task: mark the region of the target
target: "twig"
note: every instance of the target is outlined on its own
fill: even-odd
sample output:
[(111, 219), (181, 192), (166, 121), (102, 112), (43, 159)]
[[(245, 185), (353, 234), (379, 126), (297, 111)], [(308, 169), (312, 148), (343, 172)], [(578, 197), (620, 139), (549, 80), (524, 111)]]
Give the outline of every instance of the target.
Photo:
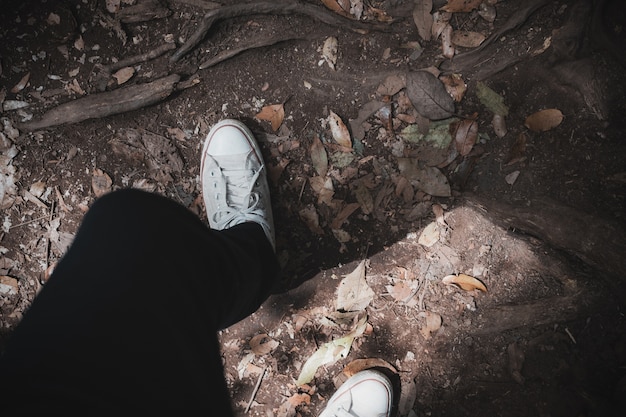
[(263, 370), (257, 381), (256, 385), (253, 391), (250, 399), (245, 410), (246, 414), (249, 411), (259, 389), (262, 381), (267, 369), (267, 365)]
[(299, 14), (308, 16), (318, 21), (334, 26), (351, 29), (355, 31), (367, 31), (371, 30), (386, 31), (390, 31), (389, 25), (377, 24), (368, 24), (346, 18), (321, 7), (300, 1), (295, 1), (291, 3), (273, 2), (245, 3), (226, 6), (208, 12), (204, 17), (198, 28), (189, 38), (170, 58), (170, 62), (175, 62), (200, 43), (211, 28), (217, 21), (228, 18), (232, 18), (255, 14), (267, 14), (282, 15)]
[(38, 217), (21, 223), (14, 225), (13, 225), (8, 229), (12, 229), (26, 225), (46, 218), (49, 215), (43, 215), (45, 216)]

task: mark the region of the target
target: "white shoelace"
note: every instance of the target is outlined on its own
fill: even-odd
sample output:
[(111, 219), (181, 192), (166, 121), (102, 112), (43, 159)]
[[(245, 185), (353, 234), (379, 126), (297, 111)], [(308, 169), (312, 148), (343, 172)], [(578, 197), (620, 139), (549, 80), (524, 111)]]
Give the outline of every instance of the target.
[[(244, 222), (250, 221), (260, 223), (266, 229), (270, 228), (265, 219), (263, 209), (260, 205), (261, 199), (258, 193), (253, 191), (257, 180), (265, 166), (263, 164), (258, 171), (248, 170), (228, 170), (222, 169), (222, 174), (226, 182), (226, 189), (227, 195), (225, 199), (228, 206), (214, 213), (213, 217), (213, 221), (217, 224), (219, 229), (225, 229)], [(215, 197), (219, 200), (218, 196)]]

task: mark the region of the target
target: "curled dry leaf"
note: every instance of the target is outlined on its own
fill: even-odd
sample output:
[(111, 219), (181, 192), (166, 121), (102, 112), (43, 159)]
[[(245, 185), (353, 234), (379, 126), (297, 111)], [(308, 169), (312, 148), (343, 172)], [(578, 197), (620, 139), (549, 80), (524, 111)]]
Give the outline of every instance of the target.
[(557, 109), (545, 109), (532, 114), (526, 118), (525, 122), (525, 126), (532, 131), (538, 132), (542, 132), (550, 130), (556, 127), (561, 123), (563, 119), (563, 115), (561, 111)]
[(272, 352), (279, 344), (279, 342), (273, 339), (266, 334), (257, 334), (250, 340), (249, 344), (253, 353), (260, 356), (268, 354)]
[(328, 168), (328, 156), (325, 148), (318, 135), (315, 135), (310, 150), (311, 157), (314, 167), (316, 171), (320, 177), (324, 177), (326, 175)]
[(24, 89), (27, 85), (30, 77), (30, 72), (28, 72), (28, 73), (24, 75), (18, 83), (11, 89), (11, 93), (17, 93)]
[(447, 58), (452, 58), (455, 53), (455, 49), (454, 45), (452, 41), (453, 28), (450, 24), (446, 24), (443, 29), (441, 33), (442, 50), (442, 54)]
[(269, 121), (271, 124), (273, 131), (277, 131), (284, 119), (284, 105), (283, 103), (277, 104), (265, 106), (262, 109), (255, 117), (260, 120)]
[(342, 120), (337, 114), (331, 111), (327, 120), (330, 128), (333, 139), (340, 145), (347, 148), (352, 148), (352, 142), (351, 137), (349, 131), (347, 127)]
[(457, 150), (463, 157), (470, 153), (478, 138), (478, 125), (476, 121), (471, 119), (465, 119), (457, 122), (455, 129), (455, 145)]
[(456, 275), (448, 275), (442, 279), (442, 282), (449, 285), (455, 285), (466, 291), (479, 290), (483, 292), (487, 292), (487, 288), (481, 281), (474, 277), (464, 274), (460, 274)]
[(374, 368), (385, 368), (389, 370), (396, 375), (398, 372), (395, 367), (388, 362), (382, 359), (378, 358), (367, 358), (363, 359), (357, 359), (351, 362), (344, 367), (343, 372), (348, 378), (363, 370)]
[(416, 26), (419, 35), (423, 40), (428, 41), (431, 39), (433, 22), (433, 18), (431, 13), (432, 9), (432, 0), (416, 0), (415, 5), (413, 11), (413, 20)]

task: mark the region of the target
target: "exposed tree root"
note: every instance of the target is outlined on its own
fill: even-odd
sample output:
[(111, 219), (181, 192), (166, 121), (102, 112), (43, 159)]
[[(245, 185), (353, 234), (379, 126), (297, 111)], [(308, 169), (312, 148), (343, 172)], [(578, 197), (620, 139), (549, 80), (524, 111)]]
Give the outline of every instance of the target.
[(93, 118), (99, 118), (130, 111), (139, 109), (161, 101), (173, 92), (180, 78), (179, 74), (173, 74), (149, 83), (123, 87), (113, 91), (93, 94), (62, 104), (46, 112), (41, 120), (20, 124), (20, 129), (30, 131), (70, 123), (75, 123)]
[(170, 62), (176, 62), (189, 51), (197, 46), (204, 38), (207, 33), (217, 21), (225, 19), (257, 14), (267, 14), (280, 15), (301, 14), (326, 24), (356, 31), (390, 31), (390, 26), (385, 24), (365, 23), (345, 18), (335, 13), (329, 11), (321, 7), (298, 1), (291, 3), (279, 3), (269, 2), (247, 3), (221, 7), (221, 8), (209, 11), (204, 17), (199, 27), (189, 38), (170, 58)]

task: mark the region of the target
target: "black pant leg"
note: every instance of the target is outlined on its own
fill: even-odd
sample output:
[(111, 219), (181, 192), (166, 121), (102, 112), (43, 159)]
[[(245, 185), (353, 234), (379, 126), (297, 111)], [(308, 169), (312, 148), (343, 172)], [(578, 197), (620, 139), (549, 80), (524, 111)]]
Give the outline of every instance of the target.
[(99, 199), (85, 217), (73, 243), (11, 337), (6, 352), (0, 360), (0, 391), (5, 399), (0, 402), (0, 414), (7, 415), (1, 409), (8, 406), (52, 414), (106, 414), (124, 412), (205, 412), (215, 415), (229, 415), (230, 397), (226, 389), (216, 331), (240, 320), (255, 311), (268, 296), (278, 277), (278, 267), (273, 251), (260, 226), (253, 224), (242, 224), (225, 231), (210, 230), (194, 215), (185, 208), (163, 197), (134, 190), (113, 192)]

